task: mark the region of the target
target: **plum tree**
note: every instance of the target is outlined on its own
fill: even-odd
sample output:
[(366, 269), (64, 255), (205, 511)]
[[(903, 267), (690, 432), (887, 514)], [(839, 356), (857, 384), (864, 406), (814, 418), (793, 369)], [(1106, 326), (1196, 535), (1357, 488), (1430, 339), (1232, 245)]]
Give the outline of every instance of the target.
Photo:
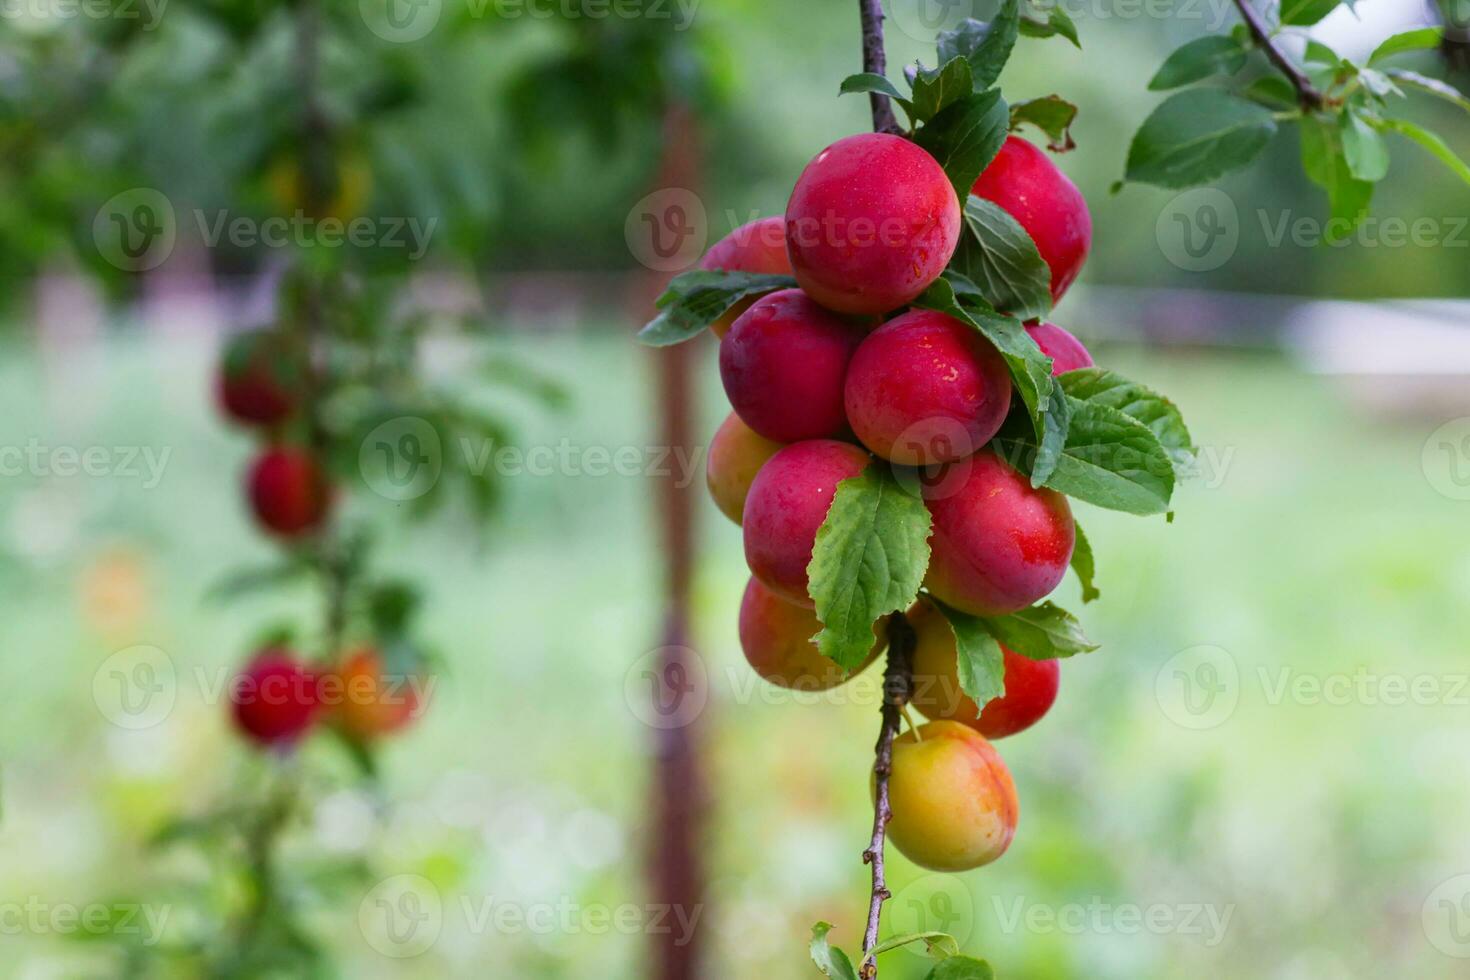
[(881, 623), (875, 627), (874, 646), (868, 658), (850, 673), (841, 669), (830, 659), (821, 655), (812, 640), (823, 627), (812, 610), (786, 600), (753, 577), (748, 582), (739, 609), (738, 630), (742, 649), (748, 663), (762, 678), (780, 687), (804, 691), (822, 691), (838, 686), (862, 671), (879, 655), (884, 646)]
[(320, 703), (318, 675), (287, 650), (272, 648), (261, 651), (246, 665), (231, 685), (230, 697), (233, 720), (239, 731), (248, 739), (262, 745), (281, 747), (292, 745), (309, 730), (317, 716)]
[(903, 465), (922, 465), (951, 462), (973, 453), (987, 444), (1000, 428), (1010, 408), (1012, 386), (1007, 365), (994, 346), (971, 327), (945, 314), (918, 308), (888, 321), (863, 340), (849, 365), (844, 394), (846, 414), (854, 433), (874, 454)]
[(959, 239), (961, 220), (960, 203), (945, 172), (930, 154), (907, 139), (883, 133), (849, 135), (823, 150), (807, 166), (796, 182), (785, 213), (787, 245), (794, 274), (801, 288), (821, 305), (845, 313), (874, 315), (889, 312), (913, 300), (938, 277), (950, 261)]
[(1004, 854), (1015, 834), (1020, 808), (1011, 774), (993, 746), (974, 729), (954, 721), (931, 721), (894, 739), (889, 789), (893, 817), (886, 827), (889, 839), (912, 862), (930, 870), (945, 872), (967, 871), (992, 862)]
[(410, 723), (420, 712), (419, 688), (414, 677), (404, 673), (387, 673), (381, 653), (371, 646), (348, 652), (323, 683), (324, 697), (330, 708), (332, 723), (351, 738), (366, 741), (398, 731)]
[[(701, 262), (701, 268), (709, 270), (791, 275), (792, 269), (786, 246), (785, 223), (783, 216), (771, 216), (753, 221), (736, 228), (709, 249)], [(755, 298), (749, 298), (736, 304), (712, 323), (710, 328), (717, 337), (723, 337), (739, 316), (755, 302)]]
[(994, 159), (974, 182), (972, 192), (1007, 211), (1029, 234), (1051, 271), (1050, 287), (1053, 303), (1059, 301), (1076, 278), (1090, 250), (1092, 230), (1090, 214), (1082, 194), (1041, 149), (1021, 137), (1009, 136)]
[(708, 488), (718, 508), (737, 525), (741, 524), (745, 502), (751, 485), (760, 469), (770, 457), (782, 448), (782, 444), (765, 438), (746, 425), (733, 411), (718, 428), (709, 445), (706, 463), (706, 476)]
[(269, 427), (283, 422), (294, 413), (298, 405), (298, 388), (301, 372), (286, 337), (271, 331), (255, 331), (234, 337), (224, 351), (216, 381), (216, 396), (221, 410), (230, 419), (244, 425)]
[(762, 467), (751, 486), (743, 514), (744, 545), (747, 562), (752, 573), (781, 597), (809, 608), (814, 604), (809, 596), (807, 568), (812, 559), (816, 537), (835, 496), (838, 482), (861, 474), (871, 460), (868, 454), (858, 446), (833, 440), (807, 440), (782, 448)]
[(739, 317), (721, 343), (719, 356), (720, 376), (731, 404), (744, 423), (761, 435), (778, 443), (834, 437), (848, 431), (843, 405), (843, 388), (849, 360), (863, 336), (862, 328), (825, 309), (799, 289), (787, 289), (764, 296)]
[(908, 610), (907, 617), (916, 634), (913, 665), (913, 685), (910, 703), (930, 719), (960, 721), (990, 739), (1002, 738), (1027, 729), (1043, 717), (1055, 701), (1058, 692), (1060, 669), (1058, 660), (1033, 660), (1002, 647), (1004, 662), (1004, 694), (988, 702), (983, 710), (962, 690), (958, 674), (958, 655), (955, 634), (944, 617), (930, 602), (921, 599)]
[(1033, 488), (1029, 480), (988, 448), (956, 464), (959, 476), (924, 488), (925, 501), (933, 520), (930, 561), (924, 582), (929, 591), (945, 603), (971, 614), (993, 616), (1016, 612), (1049, 594), (1065, 575), (1075, 544), (1075, 527), (1067, 497), (1047, 487)]
[(314, 454), (300, 448), (277, 446), (266, 450), (253, 462), (247, 477), (247, 493), (254, 515), (263, 528), (280, 536), (290, 538), (310, 533), (322, 525), (330, 512), (333, 490), (324, 471)]
[(1024, 328), (1047, 356), (1053, 359), (1052, 374), (1059, 375), (1074, 370), (1093, 366), (1094, 362), (1086, 347), (1071, 333), (1055, 324), (1047, 323), (1032, 323)]

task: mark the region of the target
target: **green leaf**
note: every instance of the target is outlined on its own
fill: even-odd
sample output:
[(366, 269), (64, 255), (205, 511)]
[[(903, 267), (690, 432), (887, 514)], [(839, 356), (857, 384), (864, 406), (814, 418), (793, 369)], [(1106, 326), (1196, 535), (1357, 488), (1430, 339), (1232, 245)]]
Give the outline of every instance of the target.
[(1406, 85), (1448, 101), (1470, 112), (1470, 98), (1446, 82), (1411, 71), (1391, 69), (1385, 73), (1391, 78)]
[[(1154, 433), (1142, 422), (1107, 404), (1068, 397), (1071, 410), (1065, 446), (1044, 484), (1068, 495), (1104, 508), (1142, 515), (1167, 512), (1175, 483), (1175, 464)], [(996, 438), (996, 446), (1009, 463), (1027, 473), (1039, 452), (1032, 435), (1009, 421)]]
[(656, 347), (670, 346), (693, 338), (741, 300), (796, 286), (794, 278), (788, 276), (712, 270), (693, 270), (681, 274), (672, 280), (655, 305), (662, 312), (639, 331), (638, 340), (646, 345)]
[(958, 955), (959, 947), (954, 937), (946, 933), (935, 931), (912, 933), (891, 938), (875, 946), (872, 953), (876, 955), (921, 941), (925, 946), (925, 953), (933, 958), (942, 959)]
[(985, 961), (966, 956), (955, 956), (939, 962), (928, 975), (926, 980), (994, 980), (995, 976), (989, 964)]
[(1329, 244), (1347, 238), (1367, 214), (1374, 187), (1372, 183), (1356, 179), (1349, 170), (1342, 147), (1340, 131), (1334, 123), (1314, 116), (1301, 119), (1301, 148), (1303, 167), (1307, 177), (1327, 191), (1333, 221), (1328, 224), (1324, 240)]
[(1248, 86), (1244, 94), (1252, 100), (1274, 107), (1285, 109), (1295, 108), (1299, 103), (1298, 95), (1290, 82), (1280, 75), (1266, 75), (1257, 79)]
[(1357, 70), (1357, 74), (1365, 90), (1379, 102), (1391, 96), (1404, 97), (1405, 93), (1401, 90), (1387, 74), (1372, 68), (1362, 68)]
[(1228, 172), (1248, 165), (1266, 146), (1277, 127), (1270, 110), (1216, 89), (1195, 89), (1175, 94), (1155, 109), (1136, 134), (1129, 151), (1126, 174), (1127, 180), (1178, 189), (1209, 182)]
[(908, 607), (917, 595), (929, 561), (930, 515), (921, 498), (902, 487), (889, 464), (876, 460), (861, 475), (842, 481), (818, 534), (808, 571), (810, 591), (818, 618), (826, 627), (815, 639), (820, 652), (848, 670), (854, 669), (865, 660), (873, 648), (873, 624), (887, 614)]
[(1445, 30), (1441, 27), (1426, 27), (1397, 34), (1382, 42), (1368, 58), (1367, 64), (1372, 65), (1401, 53), (1412, 51), (1437, 49), (1443, 41)]
[(926, 123), (915, 135), (915, 142), (935, 157), (945, 171), (962, 202), (968, 194), (975, 181), (1000, 150), (1009, 129), (1008, 110), (997, 89), (968, 96), (952, 103)]
[(1048, 138), (1048, 149), (1059, 154), (1074, 149), (1076, 145), (1070, 133), (1070, 127), (1077, 115), (1078, 107), (1056, 94), (1015, 104), (1010, 107), (1010, 128), (1013, 132), (1028, 123), (1040, 129)]
[(1080, 580), (1082, 591), (1082, 601), (1086, 604), (1100, 597), (1100, 591), (1095, 586), (1095, 557), (1089, 541), (1080, 524), (1075, 524), (1075, 545), (1070, 565)]
[(1308, 39), (1303, 56), (1303, 68), (1310, 81), (1320, 90), (1325, 90), (1335, 86), (1340, 74), (1347, 75), (1357, 70), (1330, 47), (1314, 39)]
[(997, 204), (971, 194), (966, 200), (963, 212), (966, 234), (962, 234), (952, 265), (975, 284), (986, 301), (995, 308), (1025, 321), (1043, 317), (1051, 310), (1050, 269), (1034, 242), (1018, 221)]
[(1470, 184), (1470, 167), (1438, 135), (1415, 124), (1401, 119), (1387, 119), (1380, 122), (1381, 127), (1399, 133), (1421, 145), (1464, 181)]
[(847, 955), (839, 948), (828, 944), (827, 937), (833, 927), (827, 922), (819, 922), (813, 926), (809, 952), (812, 960), (825, 976), (839, 980), (858, 980), (856, 971)]
[(1092, 367), (1067, 372), (1059, 378), (1060, 386), (1069, 396), (1089, 402), (1108, 405), (1139, 421), (1152, 431), (1174, 463), (1175, 476), (1181, 478), (1193, 472), (1196, 448), (1180, 411), (1172, 401), (1149, 388), (1110, 370)]
[(955, 57), (938, 70), (917, 72), (913, 82), (913, 95), (911, 116), (918, 121), (927, 121), (948, 106), (973, 94), (971, 67), (965, 58)]
[(1034, 660), (1043, 660), (1064, 658), (1098, 649), (1097, 645), (1088, 640), (1075, 616), (1048, 601), (1005, 616), (987, 618), (986, 623), (993, 636), (1002, 644), (1013, 652)]
[(1282, 25), (1307, 26), (1318, 23), (1336, 8), (1342, 0), (1282, 0), (1280, 14)]
[(954, 30), (940, 33), (936, 39), (939, 63), (943, 64), (955, 57), (965, 57), (971, 65), (975, 90), (982, 91), (990, 87), (998, 79), (1013, 49), (1019, 33), (1019, 0), (1003, 0), (1001, 8), (994, 20), (987, 24), (967, 17)]
[(869, 72), (850, 75), (842, 81), (838, 95), (860, 93), (877, 93), (889, 96), (900, 105), (911, 120), (915, 120), (915, 111), (912, 101), (903, 95), (896, 85), (882, 75)]
[(1170, 54), (1148, 85), (1149, 90), (1162, 91), (1180, 87), (1218, 74), (1233, 75), (1245, 66), (1249, 52), (1236, 38), (1226, 35), (1212, 35), (1190, 41)]
[(1019, 23), (1019, 33), (1032, 38), (1045, 38), (1055, 36), (1061, 36), (1067, 39), (1078, 49), (1082, 48), (1076, 25), (1061, 4), (1055, 3), (1051, 5), (1045, 20), (1038, 19), (1031, 15), (1035, 12), (1028, 9)]
[(932, 284), (912, 305), (945, 313), (973, 327), (994, 344), (1007, 362), (1013, 385), (1027, 407), (1033, 433), (1037, 440), (1043, 440), (1047, 429), (1046, 411), (1052, 403), (1052, 393), (1055, 387), (1050, 369), (1051, 361), (1039, 348), (1019, 320), (998, 313), (988, 306), (975, 285), (960, 274), (947, 270), (944, 277)]
[(1387, 144), (1379, 132), (1370, 125), (1361, 114), (1346, 106), (1339, 116), (1340, 136), (1349, 173), (1354, 179), (1370, 182), (1378, 182), (1388, 175), (1390, 159)]
[(944, 615), (950, 626), (956, 640), (958, 675), (961, 690), (982, 709), (990, 701), (1005, 694), (1004, 679), (1005, 672), (1003, 652), (986, 619), (954, 609), (930, 596), (928, 600)]

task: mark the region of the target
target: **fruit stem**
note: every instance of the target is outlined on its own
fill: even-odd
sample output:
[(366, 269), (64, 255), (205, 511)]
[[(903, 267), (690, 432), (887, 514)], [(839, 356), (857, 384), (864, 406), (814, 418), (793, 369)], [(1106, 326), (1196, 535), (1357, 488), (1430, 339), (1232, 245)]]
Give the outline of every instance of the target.
[(913, 659), (916, 635), (903, 612), (891, 616), (887, 629), (889, 646), (884, 676), (882, 722), (875, 750), (874, 774), (875, 796), (872, 838), (862, 860), (872, 868), (872, 883), (867, 921), (863, 944), (864, 955), (859, 973), (862, 980), (873, 980), (877, 977), (876, 948), (883, 903), (891, 896), (886, 886), (884, 858), (886, 829), (892, 815), (889, 788), (893, 754), (893, 742), (898, 733), (911, 696)]
[[(862, 31), (863, 71), (885, 76), (886, 70), (886, 56), (884, 44), (882, 0), (859, 0)], [(901, 134), (903, 130), (899, 126), (889, 97), (880, 93), (871, 92), (870, 101), (874, 131), (880, 133)]]
[(1235, 4), (1250, 34), (1257, 46), (1261, 48), (1270, 60), (1288, 79), (1296, 90), (1301, 106), (1309, 112), (1324, 107), (1326, 100), (1323, 94), (1318, 91), (1303, 71), (1292, 62), (1280, 48), (1266, 28), (1264, 21), (1248, 0), (1235, 0)]

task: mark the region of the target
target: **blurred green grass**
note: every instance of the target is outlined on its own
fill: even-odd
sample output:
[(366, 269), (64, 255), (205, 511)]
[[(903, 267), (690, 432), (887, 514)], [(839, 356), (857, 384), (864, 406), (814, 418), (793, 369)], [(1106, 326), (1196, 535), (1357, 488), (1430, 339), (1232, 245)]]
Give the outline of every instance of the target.
[[(1463, 690), (1470, 554), (1464, 546), (1464, 505), (1437, 494), (1421, 471), (1420, 450), (1436, 423), (1387, 423), (1357, 410), (1328, 379), (1304, 374), (1277, 356), (1112, 349), (1099, 359), (1176, 397), (1213, 466), (1179, 495), (1174, 524), (1076, 508), (1097, 552), (1103, 600), (1082, 610), (1072, 579), (1058, 593), (1104, 648), (1065, 664), (1061, 701), (1040, 727), (1000, 744), (1022, 796), (1016, 844), (998, 865), (961, 877), (931, 876), (893, 857), (896, 922), (950, 928), (1004, 977), (1447, 977), (1455, 964), (1428, 941), (1420, 914), (1435, 885), (1470, 868), (1464, 828), (1470, 731)], [(268, 596), (217, 607), (202, 601), (208, 583), (271, 554), (249, 527), (236, 490), (250, 440), (222, 428), (209, 406), (210, 345), (178, 336), (129, 333), (61, 355), (12, 344), (0, 370), (0, 445), (145, 446), (171, 453), (156, 488), (130, 477), (10, 477), (0, 482), (0, 690), (5, 691), (4, 810), (0, 847), (8, 894), (67, 904), (164, 894), (162, 882), (201, 873), (190, 861), (146, 855), (140, 844), (165, 814), (199, 809), (257, 770), (193, 678), (238, 663), (262, 624), (314, 614), (310, 594)], [(447, 661), (429, 716), (385, 754), (391, 808), (375, 822), (370, 799), (333, 787), (292, 841), (293, 853), (368, 853), (377, 874), (423, 873), (444, 896), (443, 935), (426, 955), (400, 961), (378, 955), (359, 933), (355, 895), (313, 922), (351, 977), (463, 976), (644, 977), (642, 934), (476, 929), (473, 917), (486, 901), (616, 906), (645, 901), (639, 872), (651, 730), (639, 721), (637, 660), (658, 644), (660, 613), (654, 487), (647, 478), (559, 474), (509, 479), (506, 510), (478, 546), (459, 521), (393, 528), (393, 504), (360, 487), (353, 514), (383, 526), (390, 562), (428, 585), (427, 632)], [(754, 683), (739, 654), (733, 618), (745, 577), (738, 530), (703, 505), (694, 644), (711, 676), (711, 699), (701, 718), (717, 808), (708, 843), (712, 889), (702, 922), (717, 977), (809, 977), (804, 938), (819, 917), (837, 923), (836, 941), (855, 947), (866, 895), (867, 775), (877, 717), (871, 676), (836, 703), (795, 704)], [(648, 447), (656, 442), (651, 361), (621, 330), (519, 333), (513, 346), (576, 391), (574, 407), (557, 417), (509, 401), (525, 446)], [(134, 733), (110, 725), (93, 702), (94, 675), (109, 654), (137, 643), (163, 648), (180, 674), (179, 702), (162, 725)], [(1175, 655), (1203, 645), (1221, 648), (1236, 671), (1238, 705), (1211, 727), (1192, 729), (1169, 693)], [(111, 975), (107, 950), (54, 935), (6, 936), (8, 976)], [(1283, 679), (1349, 677), (1436, 678), (1439, 703), (1395, 705), (1353, 696), (1338, 704), (1277, 694)], [(709, 346), (702, 348), (700, 432), (712, 432), (725, 409)], [(904, 951), (886, 957), (884, 977), (921, 977), (923, 961)], [(326, 745), (309, 749), (309, 761), (336, 762)]]

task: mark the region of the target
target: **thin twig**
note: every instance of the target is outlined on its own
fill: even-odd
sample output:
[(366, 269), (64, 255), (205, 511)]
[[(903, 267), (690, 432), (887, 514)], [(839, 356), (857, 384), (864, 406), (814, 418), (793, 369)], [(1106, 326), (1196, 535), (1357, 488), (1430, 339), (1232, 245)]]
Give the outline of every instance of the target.
[[(881, 727), (875, 748), (874, 773), (875, 795), (872, 836), (862, 860), (871, 867), (871, 891), (859, 973), (861, 980), (876, 980), (878, 969), (874, 949), (877, 944), (883, 903), (891, 896), (886, 884), (884, 857), (887, 825), (892, 816), (889, 789), (894, 739), (899, 731), (912, 686), (912, 663), (915, 635), (903, 612), (891, 616), (888, 626), (888, 651), (885, 669)], [(863, 71), (885, 76), (886, 66), (883, 26), (884, 15), (881, 0), (859, 0), (862, 35)], [(873, 91), (870, 100), (874, 132), (901, 134), (889, 97)]]
[(1285, 74), (1297, 92), (1299, 100), (1304, 109), (1310, 111), (1322, 108), (1326, 103), (1326, 98), (1312, 83), (1303, 71), (1289, 59), (1276, 43), (1259, 14), (1248, 0), (1234, 0), (1247, 29), (1255, 42), (1266, 54), (1273, 64)]
[(873, 770), (876, 789), (872, 837), (869, 846), (863, 853), (863, 861), (872, 867), (872, 884), (867, 921), (862, 948), (864, 955), (860, 970), (861, 980), (873, 980), (877, 975), (876, 959), (872, 951), (877, 944), (883, 903), (891, 896), (886, 886), (884, 859), (886, 829), (892, 814), (889, 791), (894, 739), (898, 734), (912, 689), (912, 660), (916, 636), (903, 613), (894, 613), (888, 624), (888, 651), (884, 679), (882, 722), (876, 746)]
[[(862, 29), (863, 71), (884, 76), (886, 70), (883, 25), (884, 16), (881, 0), (859, 0)], [(874, 132), (899, 134), (903, 131), (899, 126), (889, 97), (880, 93), (872, 92), (870, 98)]]

